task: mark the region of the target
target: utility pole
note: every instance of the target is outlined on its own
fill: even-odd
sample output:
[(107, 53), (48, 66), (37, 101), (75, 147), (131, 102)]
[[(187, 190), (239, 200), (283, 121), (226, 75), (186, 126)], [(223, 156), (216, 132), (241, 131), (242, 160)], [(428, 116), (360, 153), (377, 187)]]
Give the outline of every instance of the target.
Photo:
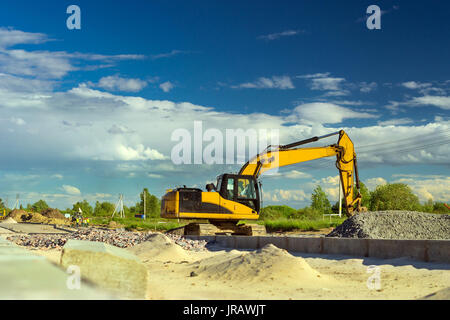
[(144, 219), (146, 219), (146, 192), (145, 188), (143, 192), (144, 196)]

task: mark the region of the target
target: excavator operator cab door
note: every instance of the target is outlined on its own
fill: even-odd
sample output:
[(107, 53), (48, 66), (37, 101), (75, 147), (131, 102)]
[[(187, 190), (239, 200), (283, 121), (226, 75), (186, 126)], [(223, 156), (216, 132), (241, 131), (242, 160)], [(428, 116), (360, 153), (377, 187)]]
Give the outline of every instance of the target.
[(259, 186), (256, 180), (256, 178), (250, 175), (224, 174), (218, 177), (217, 185), (218, 191), (222, 198), (233, 201), (238, 202), (251, 208), (257, 212), (259, 212), (260, 208), (260, 201)]

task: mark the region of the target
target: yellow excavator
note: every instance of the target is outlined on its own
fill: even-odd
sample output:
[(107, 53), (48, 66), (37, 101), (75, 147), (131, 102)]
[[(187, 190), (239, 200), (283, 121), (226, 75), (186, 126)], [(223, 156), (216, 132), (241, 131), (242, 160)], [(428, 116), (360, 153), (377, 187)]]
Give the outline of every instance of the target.
[[(347, 216), (351, 216), (356, 212), (365, 210), (361, 207), (361, 195), (359, 191), (359, 181), (356, 156), (353, 143), (344, 130), (280, 146), (268, 146), (264, 151), (248, 161), (240, 170), (238, 174), (223, 174), (217, 177), (217, 185), (211, 184), (206, 185), (207, 192), (194, 188), (182, 187), (170, 190), (162, 197), (161, 210), (161, 217), (172, 219), (186, 219), (199, 221), (177, 229), (172, 232), (187, 235), (233, 234), (240, 235), (265, 235), (265, 227), (257, 224), (237, 224), (241, 220), (258, 220), (261, 207), (261, 198), (259, 176), (268, 170), (322, 158), (336, 156), (336, 166), (339, 172), (343, 194), (344, 206)], [(318, 141), (334, 135), (339, 135), (338, 143), (322, 147), (299, 148), (299, 146)], [(355, 186), (357, 191), (355, 198), (354, 193)]]

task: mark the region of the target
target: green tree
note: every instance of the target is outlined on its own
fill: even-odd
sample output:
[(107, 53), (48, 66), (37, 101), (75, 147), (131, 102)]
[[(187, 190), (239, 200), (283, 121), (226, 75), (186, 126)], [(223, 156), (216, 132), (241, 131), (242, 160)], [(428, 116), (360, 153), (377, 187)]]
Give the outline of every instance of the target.
[(311, 197), (311, 208), (323, 214), (327, 214), (331, 213), (331, 205), (325, 193), (319, 184), (317, 187), (315, 188)]
[(32, 205), (31, 206), (32, 211), (39, 213), (41, 213), (43, 211), (48, 209), (49, 207), (47, 203), (43, 200), (39, 200)]
[(83, 200), (82, 202), (78, 202), (73, 205), (73, 207), (72, 211), (75, 213), (79, 211), (79, 209), (80, 207), (83, 213), (83, 216), (92, 216), (93, 212), (93, 208), (92, 207), (87, 201), (88, 200)]
[(136, 204), (136, 213), (139, 214), (144, 214), (144, 196), (145, 198), (145, 213), (147, 217), (159, 217), (160, 215), (160, 211), (161, 203), (159, 199), (155, 196), (149, 193), (148, 189), (144, 188), (142, 194), (141, 192), (140, 197), (141, 201), (140, 202)]
[(3, 213), (3, 209), (6, 209), (6, 206), (1, 198), (0, 199), (0, 211), (1, 209)]
[[(362, 201), (361, 200), (361, 205), (364, 207), (369, 208), (370, 206), (371, 193), (363, 182), (360, 181), (359, 186), (360, 184), (360, 190)], [(354, 197), (356, 197), (357, 193), (356, 186), (354, 189)]]
[(99, 203), (101, 202), (97, 201), (94, 210), (94, 216), (111, 216), (114, 211), (115, 207), (115, 205), (109, 202), (105, 202)]
[(422, 211), (430, 213), (433, 213), (434, 209), (434, 203), (432, 199), (430, 197), (427, 202), (426, 201), (422, 207)]
[(371, 194), (370, 210), (374, 211), (383, 210), (420, 210), (421, 206), (418, 197), (414, 194), (409, 186), (405, 184), (401, 183), (395, 183), (393, 184), (379, 185)]

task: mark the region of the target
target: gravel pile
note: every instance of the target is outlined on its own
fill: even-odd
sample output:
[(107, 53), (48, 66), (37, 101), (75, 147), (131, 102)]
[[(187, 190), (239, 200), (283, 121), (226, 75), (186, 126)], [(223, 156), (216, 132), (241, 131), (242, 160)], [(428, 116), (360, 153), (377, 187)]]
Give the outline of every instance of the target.
[[(88, 228), (90, 229), (80, 230), (72, 233), (64, 234), (39, 234), (29, 235), (11, 236), (6, 239), (12, 241), (18, 245), (30, 247), (38, 249), (49, 249), (62, 248), (69, 239), (93, 241), (102, 242), (122, 248), (126, 248), (134, 246), (150, 239), (155, 232), (135, 232), (115, 230), (107, 230), (95, 228)], [(187, 239), (181, 236), (167, 234), (166, 236), (186, 250), (195, 251), (201, 251), (206, 250), (205, 247), (207, 242), (203, 240), (199, 241)]]
[(372, 212), (359, 213), (348, 219), (341, 225), (334, 229), (327, 237), (360, 238), (385, 239), (404, 239), (409, 240), (413, 239), (422, 240), (430, 239), (439, 240), (443, 240), (450, 239), (450, 215), (442, 214), (435, 214), (407, 211), (376, 211)]

